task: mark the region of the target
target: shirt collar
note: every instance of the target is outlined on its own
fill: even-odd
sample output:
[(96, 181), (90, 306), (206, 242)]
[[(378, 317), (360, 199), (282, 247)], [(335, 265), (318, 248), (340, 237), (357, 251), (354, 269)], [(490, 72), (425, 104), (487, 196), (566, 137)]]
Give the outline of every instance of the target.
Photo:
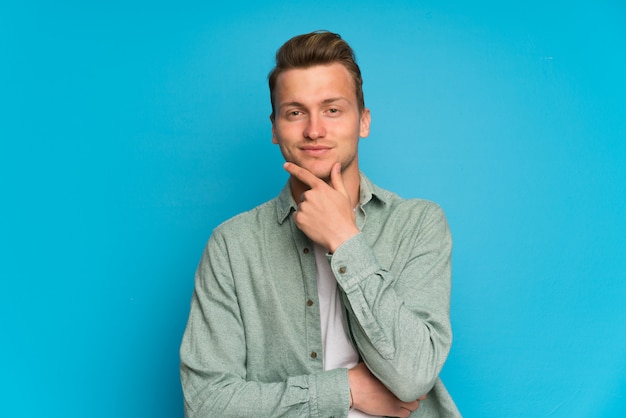
[[(277, 220), (281, 225), (291, 213), (297, 209), (297, 205), (292, 196), (289, 181), (287, 182), (276, 199)], [(374, 198), (384, 204), (387, 204), (387, 197), (383, 190), (375, 185), (360, 171), (360, 196), (359, 205), (364, 206)]]

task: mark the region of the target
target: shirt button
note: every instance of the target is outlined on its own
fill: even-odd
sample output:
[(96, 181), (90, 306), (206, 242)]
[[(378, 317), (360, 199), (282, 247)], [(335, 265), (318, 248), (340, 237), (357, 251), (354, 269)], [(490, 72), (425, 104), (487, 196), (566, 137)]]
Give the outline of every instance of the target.
[(307, 305), (307, 306), (311, 306), (315, 303), (310, 299), (306, 301)]
[(339, 269), (339, 273), (341, 274), (345, 274), (346, 272), (346, 268), (345, 266), (341, 266)]
[(310, 250), (308, 249), (310, 248), (304, 248), (303, 250), (304, 254), (308, 254)]
[(312, 359), (316, 359), (317, 358), (317, 354), (316, 352), (312, 352), (310, 356), (311, 356)]

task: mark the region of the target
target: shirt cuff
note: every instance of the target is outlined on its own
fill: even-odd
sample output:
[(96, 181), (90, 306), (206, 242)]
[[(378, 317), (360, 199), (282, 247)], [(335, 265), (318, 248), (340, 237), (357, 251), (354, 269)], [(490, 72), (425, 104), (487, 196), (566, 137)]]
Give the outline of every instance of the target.
[(347, 416), (349, 410), (350, 398), (350, 393), (348, 377), (348, 369), (343, 368), (324, 371), (323, 373), (311, 375), (310, 390), (314, 391), (311, 395), (311, 399), (316, 401), (311, 402), (310, 416), (315, 417), (342, 416)]
[(348, 293), (358, 287), (363, 279), (379, 271), (380, 267), (370, 246), (361, 232), (342, 244), (333, 254), (329, 256), (331, 269), (338, 283), (345, 292)]

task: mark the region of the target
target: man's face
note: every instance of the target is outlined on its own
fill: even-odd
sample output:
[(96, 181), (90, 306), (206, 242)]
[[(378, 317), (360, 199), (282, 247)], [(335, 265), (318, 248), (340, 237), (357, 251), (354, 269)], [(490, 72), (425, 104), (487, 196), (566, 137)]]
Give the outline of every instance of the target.
[(292, 69), (284, 72), (278, 77), (275, 89), (275, 114), (272, 123), (273, 143), (278, 144), (286, 161), (292, 162), (308, 170), (321, 179), (328, 180), (333, 163), (340, 162), (344, 174), (358, 174), (358, 145), (359, 137), (365, 137), (369, 134), (370, 114), (368, 109), (359, 112), (353, 80), (345, 67), (337, 62), (329, 65), (319, 65), (304, 69)]

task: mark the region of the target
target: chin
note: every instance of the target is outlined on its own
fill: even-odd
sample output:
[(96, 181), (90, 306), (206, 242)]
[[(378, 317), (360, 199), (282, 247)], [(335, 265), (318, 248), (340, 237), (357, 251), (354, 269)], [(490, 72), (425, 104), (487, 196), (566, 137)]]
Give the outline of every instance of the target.
[(332, 168), (324, 169), (319, 168), (317, 169), (312, 169), (308, 170), (310, 171), (317, 177), (325, 181), (330, 181), (331, 169)]
[(307, 170), (317, 177), (321, 179), (326, 180), (330, 179), (330, 175), (332, 167), (332, 164), (322, 164), (314, 162), (313, 163), (309, 162), (301, 161), (290, 161), (295, 164)]

